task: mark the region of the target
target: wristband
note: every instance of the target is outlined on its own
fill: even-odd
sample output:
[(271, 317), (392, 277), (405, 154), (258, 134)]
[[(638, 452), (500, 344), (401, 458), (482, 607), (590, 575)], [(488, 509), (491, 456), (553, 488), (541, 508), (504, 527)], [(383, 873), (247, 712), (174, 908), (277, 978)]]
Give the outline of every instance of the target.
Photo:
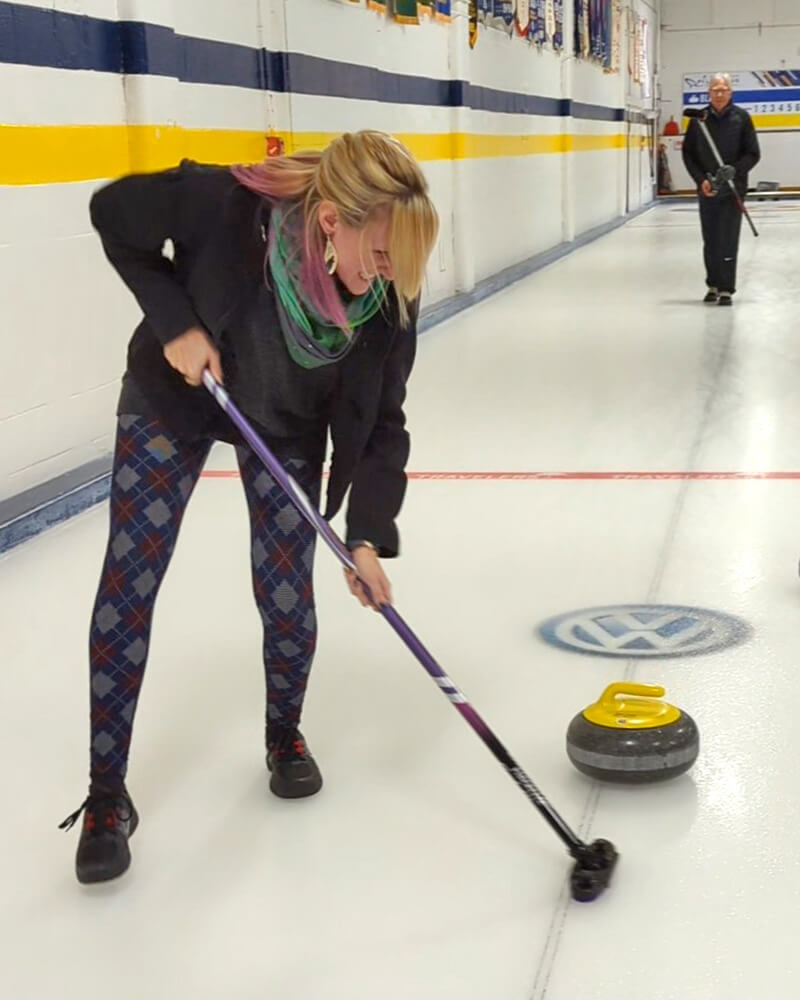
[(377, 555), (379, 555), (378, 547), (370, 541), (365, 539), (359, 539), (350, 542), (348, 546), (351, 551), (358, 547), (366, 547), (372, 550)]

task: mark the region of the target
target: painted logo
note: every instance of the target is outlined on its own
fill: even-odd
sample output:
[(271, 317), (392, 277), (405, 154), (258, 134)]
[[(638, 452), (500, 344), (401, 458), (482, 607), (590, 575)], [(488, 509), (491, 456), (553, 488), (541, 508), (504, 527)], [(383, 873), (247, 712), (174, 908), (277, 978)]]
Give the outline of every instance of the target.
[(621, 658), (660, 658), (704, 655), (741, 644), (750, 637), (752, 630), (748, 623), (734, 616), (717, 611), (689, 606), (633, 604), (592, 608), (570, 612), (550, 618), (539, 626), (538, 633), (549, 644), (575, 652)]

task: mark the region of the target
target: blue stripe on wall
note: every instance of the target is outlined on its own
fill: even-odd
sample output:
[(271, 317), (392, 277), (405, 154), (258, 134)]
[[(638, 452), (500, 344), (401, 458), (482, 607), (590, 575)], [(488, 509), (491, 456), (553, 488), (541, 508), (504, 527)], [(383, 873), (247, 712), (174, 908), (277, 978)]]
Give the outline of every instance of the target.
[[(738, 104), (765, 104), (795, 102), (800, 101), (800, 88), (786, 88), (772, 88), (760, 90), (734, 90), (734, 102)], [(695, 92), (687, 92), (683, 94), (684, 106), (691, 106), (695, 105), (703, 107), (708, 105), (708, 95)]]
[(79, 15), (70, 14), (4, 2), (0, 2), (0, 62), (52, 67), (73, 70), (94, 70), (104, 72), (120, 72), (122, 67), (117, 23)]
[(273, 52), (237, 44), (178, 35), (172, 28), (133, 21), (112, 22), (88, 16), (0, 2), (0, 62), (63, 69), (175, 77), (184, 82), (233, 86), (262, 90), (435, 107), (467, 107), (491, 112), (566, 117), (605, 121), (623, 121), (623, 109), (474, 86), (464, 81), (435, 79), (403, 74), (296, 53)]

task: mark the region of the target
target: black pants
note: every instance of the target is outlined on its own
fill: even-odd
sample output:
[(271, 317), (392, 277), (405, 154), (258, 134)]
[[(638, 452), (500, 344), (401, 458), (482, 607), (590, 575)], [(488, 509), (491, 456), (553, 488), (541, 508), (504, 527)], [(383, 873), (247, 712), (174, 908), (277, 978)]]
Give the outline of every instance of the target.
[(733, 197), (722, 194), (712, 197), (706, 197), (701, 194), (699, 198), (700, 217), (704, 246), (704, 259), (706, 271), (706, 284), (711, 288), (715, 288), (721, 292), (733, 293), (736, 289), (736, 271), (738, 248), (741, 226), (741, 213)]

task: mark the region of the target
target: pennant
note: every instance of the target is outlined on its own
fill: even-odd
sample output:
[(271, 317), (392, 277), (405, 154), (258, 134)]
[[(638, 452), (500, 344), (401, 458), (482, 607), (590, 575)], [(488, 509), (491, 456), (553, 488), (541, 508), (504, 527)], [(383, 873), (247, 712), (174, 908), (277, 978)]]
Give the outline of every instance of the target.
[(534, 0), (531, 5), (532, 9), (531, 14), (531, 28), (529, 32), (529, 37), (534, 43), (540, 47), (544, 45), (547, 37), (546, 27), (547, 7), (547, 0)]
[(538, 36), (538, 0), (529, 0), (529, 13), (528, 36), (529, 41), (535, 42)]
[(367, 0), (367, 5), (368, 9), (382, 13), (386, 13), (387, 7), (387, 0)]
[(515, 16), (516, 28), (519, 35), (523, 37), (527, 37), (530, 23), (530, 0), (515, 0)]
[(555, 51), (562, 51), (564, 42), (564, 0), (554, 0), (554, 11), (555, 27), (552, 39), (553, 47)]
[(394, 0), (394, 17), (397, 22), (401, 24), (419, 24), (418, 7), (417, 0)]
[(589, 58), (591, 51), (590, 12), (590, 0), (580, 0), (580, 43), (581, 41), (580, 55), (584, 58)]
[(620, 71), (621, 63), (622, 14), (622, 0), (612, 0), (611, 21), (611, 45), (610, 68), (611, 72), (616, 73)]
[(477, 0), (469, 0), (468, 9), (468, 27), (469, 45), (470, 49), (474, 48), (477, 42), (478, 36), (478, 4)]
[(477, 0), (477, 11), (479, 23), (486, 24), (490, 24), (493, 13), (493, 0)]
[(555, 32), (555, 15), (554, 0), (545, 0), (545, 31), (546, 39), (552, 42)]
[(435, 13), (435, 0), (418, 0), (419, 13), (426, 16), (433, 17)]
[(601, 25), (601, 0), (589, 0), (589, 17), (590, 39), (590, 55), (593, 60), (602, 60)]
[(634, 59), (635, 37), (635, 24), (634, 22), (635, 16), (632, 8), (626, 6), (626, 29), (628, 42), (627, 47), (627, 53), (628, 73), (632, 78), (634, 74)]
[(514, 29), (514, 0), (494, 0), (492, 16), (490, 23), (491, 26), (504, 31), (511, 35)]
[(641, 66), (640, 75), (640, 80), (642, 87), (642, 97), (647, 98), (651, 97), (650, 78), (650, 71), (648, 47), (649, 43), (649, 28), (647, 18), (642, 18)]
[(441, 22), (450, 23), (452, 19), (452, 5), (451, 0), (436, 0), (436, 19)]

